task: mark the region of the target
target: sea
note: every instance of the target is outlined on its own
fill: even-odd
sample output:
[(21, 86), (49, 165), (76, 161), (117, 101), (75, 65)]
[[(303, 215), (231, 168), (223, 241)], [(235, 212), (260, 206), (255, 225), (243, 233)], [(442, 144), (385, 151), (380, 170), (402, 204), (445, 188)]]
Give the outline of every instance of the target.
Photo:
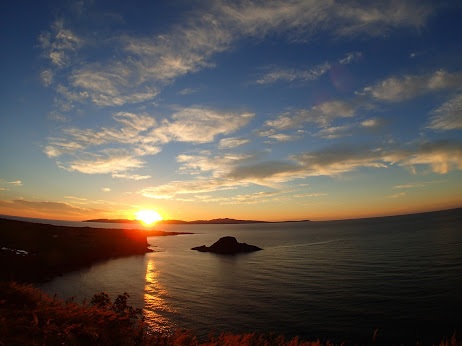
[[(181, 225), (159, 225), (154, 228), (165, 231), (191, 232), (195, 234), (147, 238), (153, 252), (144, 255), (112, 259), (75, 272), (67, 273), (39, 286), (46, 292), (62, 298), (88, 302), (94, 294), (103, 291), (114, 297), (125, 292), (130, 293), (129, 303), (143, 309), (148, 324), (152, 330), (167, 332), (183, 329), (191, 331), (200, 337), (223, 332), (238, 333), (258, 333), (284, 335), (288, 340), (296, 336), (303, 340), (317, 340), (351, 344), (437, 344), (457, 333), (459, 341), (462, 337), (462, 208), (452, 210), (410, 215), (338, 221), (267, 223), (259, 224)], [(223, 236), (234, 236), (238, 241), (262, 247), (262, 251), (231, 256), (191, 251), (191, 247), (212, 244)], [(76, 223), (47, 220), (56, 224), (113, 228), (118, 227), (133, 228), (133, 225)]]

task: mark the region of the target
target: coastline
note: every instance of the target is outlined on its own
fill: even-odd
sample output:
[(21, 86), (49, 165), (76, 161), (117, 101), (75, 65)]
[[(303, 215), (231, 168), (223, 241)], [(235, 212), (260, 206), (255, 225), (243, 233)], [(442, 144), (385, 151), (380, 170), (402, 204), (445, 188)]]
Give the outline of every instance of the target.
[(178, 232), (167, 232), (151, 230), (78, 227), (59, 226), (0, 218), (0, 265), (2, 269), (0, 273), (0, 281), (12, 280), (31, 283), (36, 282), (44, 282), (62, 274), (88, 267), (98, 262), (118, 257), (138, 255), (143, 255), (148, 252), (152, 252), (147, 241), (147, 236), (170, 236), (184, 233)]
[[(174, 225), (178, 224), (181, 225), (186, 224), (184, 225), (199, 224), (242, 224), (265, 223), (273, 223), (268, 221), (252, 220), (242, 220), (227, 218), (217, 218), (219, 219), (186, 221), (182, 220), (161, 220), (155, 223), (157, 224), (164, 225), (170, 225), (170, 224)], [(81, 221), (84, 222), (111, 223), (132, 224), (140, 224), (140, 221), (136, 220), (124, 219), (91, 219)], [(293, 222), (299, 222), (298, 220)]]

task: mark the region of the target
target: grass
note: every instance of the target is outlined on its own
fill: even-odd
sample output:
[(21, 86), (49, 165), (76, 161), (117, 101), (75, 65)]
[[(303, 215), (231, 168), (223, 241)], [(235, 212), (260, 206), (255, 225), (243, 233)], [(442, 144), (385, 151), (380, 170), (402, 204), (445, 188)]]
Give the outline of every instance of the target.
[[(30, 285), (13, 282), (0, 282), (0, 345), (127, 345), (169, 345), (200, 346), (237, 345), (274, 346), (309, 346), (334, 345), (330, 342), (310, 341), (305, 341), (295, 338), (287, 340), (282, 335), (266, 335), (255, 333), (239, 334), (223, 333), (217, 336), (210, 335), (207, 340), (201, 340), (192, 333), (188, 331), (179, 330), (173, 333), (151, 333), (144, 322), (142, 310), (131, 307), (128, 303), (129, 294), (125, 293), (119, 296), (112, 302), (106, 293), (100, 293), (93, 296), (90, 302), (79, 304), (72, 300), (64, 300), (50, 297), (38, 289)], [(454, 336), (450, 339), (441, 341), (440, 346), (451, 346), (462, 345)], [(373, 339), (370, 344), (375, 344)]]

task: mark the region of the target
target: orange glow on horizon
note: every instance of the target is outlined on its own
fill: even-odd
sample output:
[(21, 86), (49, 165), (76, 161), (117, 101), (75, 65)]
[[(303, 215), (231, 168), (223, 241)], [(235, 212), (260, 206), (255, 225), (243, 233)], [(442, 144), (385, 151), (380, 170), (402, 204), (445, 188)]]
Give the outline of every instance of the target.
[(145, 210), (141, 210), (135, 213), (136, 217), (136, 220), (140, 221), (144, 224), (146, 225), (150, 225), (161, 220), (163, 220), (162, 216), (157, 212), (153, 210), (149, 210), (147, 209)]

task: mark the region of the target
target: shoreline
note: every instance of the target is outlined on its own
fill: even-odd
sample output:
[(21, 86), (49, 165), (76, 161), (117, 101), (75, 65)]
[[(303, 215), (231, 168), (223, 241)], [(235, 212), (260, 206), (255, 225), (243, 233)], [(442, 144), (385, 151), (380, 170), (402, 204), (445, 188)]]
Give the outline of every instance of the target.
[(181, 232), (169, 232), (150, 230), (59, 226), (55, 225), (13, 220), (0, 218), (0, 265), (2, 269), (0, 273), (0, 281), (13, 280), (30, 283), (45, 282), (63, 274), (88, 267), (96, 263), (113, 258), (143, 254), (154, 251), (149, 248), (147, 237), (156, 236), (170, 236), (191, 233)]

